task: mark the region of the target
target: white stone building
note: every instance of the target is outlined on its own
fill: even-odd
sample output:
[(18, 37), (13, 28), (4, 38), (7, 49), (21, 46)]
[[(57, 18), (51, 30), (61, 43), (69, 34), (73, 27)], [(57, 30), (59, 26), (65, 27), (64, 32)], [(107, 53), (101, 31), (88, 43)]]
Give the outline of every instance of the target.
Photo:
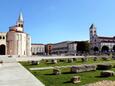
[(7, 54), (7, 49), (6, 44), (7, 46), (6, 41), (6, 34), (8, 33), (4, 32), (0, 32), (0, 55), (4, 55)]
[(77, 41), (75, 41), (68, 44), (68, 55), (74, 55), (74, 57), (77, 53)]
[(77, 49), (77, 42), (73, 41), (63, 41), (65, 42), (61, 42), (53, 44), (52, 50), (52, 54), (59, 55), (76, 55)]
[(110, 37), (98, 36), (96, 32), (96, 26), (95, 28), (94, 24), (92, 24), (89, 30), (90, 38), (90, 45), (91, 51), (99, 51), (104, 52), (115, 51), (115, 37)]
[(1, 36), (0, 43), (1, 43), (0, 46), (0, 52), (3, 52), (1, 53), (0, 54), (1, 55), (18, 55), (22, 56), (25, 55), (26, 57), (26, 55), (30, 56), (31, 54), (31, 39), (30, 35), (24, 32), (24, 22), (23, 17), (21, 12), (19, 16), (19, 17), (16, 23), (16, 25), (9, 27), (9, 31), (6, 33), (2, 33), (1, 31), (0, 36)]
[(45, 45), (43, 44), (34, 44), (30, 45), (32, 46), (31, 51), (32, 49), (32, 55), (45, 55)]

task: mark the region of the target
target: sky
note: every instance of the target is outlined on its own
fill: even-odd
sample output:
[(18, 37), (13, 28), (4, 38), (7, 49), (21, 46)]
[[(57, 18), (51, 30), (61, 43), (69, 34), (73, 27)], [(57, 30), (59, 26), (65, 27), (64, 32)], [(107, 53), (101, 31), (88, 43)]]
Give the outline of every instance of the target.
[(18, 18), (20, 11), (22, 11), (24, 18), (24, 31), (32, 36), (32, 43), (41, 43), (45, 44), (50, 43), (55, 43), (63, 41), (72, 41), (77, 40), (75, 41), (84, 40), (89, 40), (89, 28), (92, 23), (96, 26), (97, 30), (97, 34), (100, 36), (115, 36), (115, 0), (0, 0), (1, 1), (0, 4), (0, 32), (6, 32), (8, 31), (10, 26), (15, 25), (16, 22)]

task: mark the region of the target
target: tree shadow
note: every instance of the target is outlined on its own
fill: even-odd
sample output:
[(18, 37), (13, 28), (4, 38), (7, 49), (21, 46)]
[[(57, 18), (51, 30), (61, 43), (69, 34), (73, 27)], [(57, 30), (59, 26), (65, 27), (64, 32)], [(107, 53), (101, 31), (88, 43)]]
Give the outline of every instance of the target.
[(43, 74), (46, 75), (56, 75), (54, 74)]
[(73, 83), (71, 81), (67, 81), (65, 82), (64, 83), (64, 84)]
[(111, 76), (109, 76), (94, 76), (97, 78), (107, 78)]
[(75, 74), (77, 73), (71, 72), (64, 72), (61, 74)]

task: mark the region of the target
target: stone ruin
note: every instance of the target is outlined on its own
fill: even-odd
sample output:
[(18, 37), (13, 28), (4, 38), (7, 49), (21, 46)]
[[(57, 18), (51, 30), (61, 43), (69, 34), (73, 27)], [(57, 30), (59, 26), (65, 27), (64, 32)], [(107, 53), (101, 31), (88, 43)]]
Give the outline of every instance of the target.
[(60, 75), (61, 74), (61, 70), (58, 68), (54, 68), (53, 70), (53, 74), (56, 75)]
[(108, 77), (115, 76), (115, 72), (114, 71), (106, 70), (107, 71), (102, 71), (100, 74), (101, 77)]
[(71, 82), (75, 84), (81, 82), (80, 80), (80, 76), (74, 76), (71, 78)]

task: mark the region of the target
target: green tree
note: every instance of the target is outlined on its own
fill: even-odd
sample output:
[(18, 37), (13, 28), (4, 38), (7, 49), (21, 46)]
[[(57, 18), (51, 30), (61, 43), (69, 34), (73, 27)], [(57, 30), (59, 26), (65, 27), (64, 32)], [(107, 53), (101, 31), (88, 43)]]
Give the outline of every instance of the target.
[(89, 45), (88, 41), (80, 41), (79, 43), (78, 41), (77, 47), (77, 51), (82, 53), (86, 52), (87, 54), (89, 51)]

